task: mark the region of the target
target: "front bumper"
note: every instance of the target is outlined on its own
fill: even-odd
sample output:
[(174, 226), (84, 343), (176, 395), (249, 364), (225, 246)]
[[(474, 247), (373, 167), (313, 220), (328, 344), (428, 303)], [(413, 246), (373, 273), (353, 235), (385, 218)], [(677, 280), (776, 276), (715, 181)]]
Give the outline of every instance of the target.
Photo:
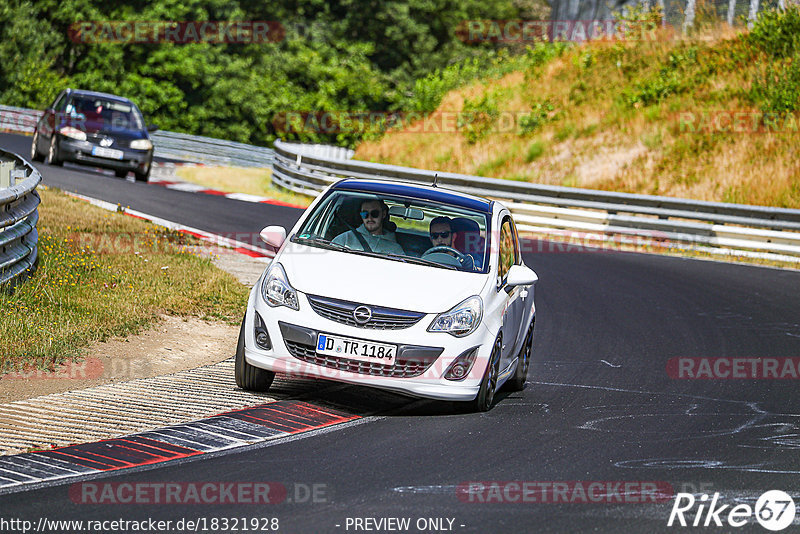
[(88, 141), (81, 141), (59, 135), (59, 155), (63, 160), (117, 170), (124, 170), (138, 172), (146, 172), (152, 162), (152, 149), (146, 150), (112, 147), (123, 152), (122, 160), (103, 157), (93, 156), (92, 149), (95, 145)]
[[(395, 330), (367, 329), (340, 323), (317, 314), (311, 307), (305, 295), (299, 292), (300, 311), (296, 311), (283, 307), (271, 308), (260, 297), (260, 279), (251, 292), (245, 320), (245, 358), (250, 365), (299, 378), (316, 378), (374, 387), (425, 398), (452, 401), (470, 401), (476, 397), (492, 349), (494, 338), (483, 324), (469, 336), (457, 338), (445, 333), (431, 333), (426, 330), (436, 314), (428, 314), (412, 327)], [(398, 345), (396, 364), (391, 367), (355, 360), (318, 355), (314, 350), (319, 332), (333, 335)], [(443, 376), (456, 357), (471, 349), (478, 350), (475, 363), (467, 377), (459, 381), (447, 380)], [(262, 318), (271, 342), (269, 351), (258, 347), (255, 342), (255, 311)]]

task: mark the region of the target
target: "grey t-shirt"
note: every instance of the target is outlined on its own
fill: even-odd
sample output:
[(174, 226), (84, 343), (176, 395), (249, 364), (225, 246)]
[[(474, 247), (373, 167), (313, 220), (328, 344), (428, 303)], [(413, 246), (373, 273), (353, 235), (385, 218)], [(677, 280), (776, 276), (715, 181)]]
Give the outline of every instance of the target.
[[(365, 240), (373, 252), (389, 254), (405, 254), (403, 249), (396, 241), (395, 233), (386, 230), (380, 235), (373, 235), (368, 232), (363, 224), (355, 229)], [(342, 245), (357, 250), (365, 250), (357, 236), (352, 233), (354, 232), (349, 230), (333, 238), (332, 243)]]

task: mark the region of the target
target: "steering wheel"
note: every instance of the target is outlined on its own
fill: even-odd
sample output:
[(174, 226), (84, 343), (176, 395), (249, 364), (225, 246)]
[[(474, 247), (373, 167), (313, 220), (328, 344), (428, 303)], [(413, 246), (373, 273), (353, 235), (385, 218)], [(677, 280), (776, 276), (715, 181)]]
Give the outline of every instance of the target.
[(453, 248), (448, 246), (436, 246), (427, 250), (422, 256), (438, 252), (454, 253), (460, 264), (464, 265), (468, 257), (464, 254)]

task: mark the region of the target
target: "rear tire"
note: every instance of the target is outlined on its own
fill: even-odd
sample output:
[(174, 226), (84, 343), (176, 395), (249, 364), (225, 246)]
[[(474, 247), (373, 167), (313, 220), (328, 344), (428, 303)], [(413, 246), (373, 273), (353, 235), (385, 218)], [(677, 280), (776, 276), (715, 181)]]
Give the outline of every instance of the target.
[(116, 177), (121, 178), (126, 178), (128, 174), (128, 171), (126, 170), (114, 170)]
[(526, 385), (526, 380), (532, 354), (532, 350), (533, 336), (535, 321), (533, 321), (530, 326), (527, 333), (524, 344), (520, 351), (517, 367), (514, 374), (506, 383), (507, 389), (515, 392), (524, 390)]
[(39, 136), (38, 131), (36, 131), (33, 137), (31, 151), (31, 159), (36, 162), (44, 162), (44, 155), (39, 152), (38, 148)]
[(495, 395), (497, 388), (497, 380), (499, 373), (499, 364), (502, 345), (499, 337), (495, 342), (479, 391), (475, 399), (469, 403), (471, 411), (478, 412), (486, 412), (490, 410), (493, 404)]
[(259, 392), (266, 392), (270, 388), (275, 376), (274, 372), (259, 368), (249, 364), (246, 360), (244, 351), (245, 347), (245, 318), (243, 318), (240, 330), (235, 358), (235, 381), (238, 386), (245, 390)]

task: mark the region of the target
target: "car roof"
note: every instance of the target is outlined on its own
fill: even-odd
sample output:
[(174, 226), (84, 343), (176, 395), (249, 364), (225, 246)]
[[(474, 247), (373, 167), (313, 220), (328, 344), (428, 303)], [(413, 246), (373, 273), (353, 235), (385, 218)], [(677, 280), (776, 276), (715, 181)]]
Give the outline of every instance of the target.
[(444, 188), (413, 184), (404, 182), (355, 179), (344, 179), (333, 185), (331, 189), (338, 190), (359, 191), (382, 194), (401, 196), (406, 196), (419, 199), (430, 200), (485, 213), (492, 213), (493, 201), (479, 197)]
[(107, 93), (93, 91), (74, 89), (68, 89), (68, 92), (70, 95), (83, 96), (105, 98), (127, 103), (132, 103), (129, 99), (115, 95)]

